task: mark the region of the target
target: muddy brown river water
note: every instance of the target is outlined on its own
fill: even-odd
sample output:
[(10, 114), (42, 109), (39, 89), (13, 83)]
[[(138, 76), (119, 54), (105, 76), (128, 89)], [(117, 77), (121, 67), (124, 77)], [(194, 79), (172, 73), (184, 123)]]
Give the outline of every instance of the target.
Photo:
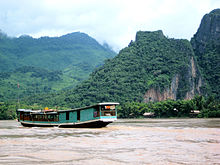
[(55, 164), (53, 165), (68, 164), (102, 165), (104, 164), (108, 165), (149, 164), (199, 164), (220, 164), (220, 119), (123, 119), (109, 125), (105, 128), (93, 129), (65, 128), (28, 128), (21, 126), (17, 121), (0, 121), (0, 164), (7, 165), (40, 164), (44, 165)]

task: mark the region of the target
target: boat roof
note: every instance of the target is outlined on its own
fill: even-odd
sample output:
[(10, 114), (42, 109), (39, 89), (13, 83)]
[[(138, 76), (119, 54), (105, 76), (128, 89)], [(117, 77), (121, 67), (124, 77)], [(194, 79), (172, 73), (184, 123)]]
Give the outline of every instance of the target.
[(119, 103), (115, 102), (105, 102), (101, 103), (96, 104), (98, 105), (119, 105)]
[[(58, 110), (58, 112), (73, 111), (84, 109), (90, 108), (95, 106), (102, 105), (119, 105), (119, 103), (115, 102), (102, 102), (104, 103), (100, 103), (93, 105), (84, 107), (72, 109), (66, 110)], [(49, 113), (48, 112), (43, 110), (42, 112), (42, 110), (38, 110), (26, 109), (19, 109), (16, 111), (22, 112), (20, 111), (25, 112), (36, 113), (40, 113), (47, 112), (48, 115), (50, 113), (55, 113), (53, 112), (49, 112)]]
[(29, 109), (18, 109), (17, 111), (30, 112), (34, 111), (35, 110)]
[(57, 114), (57, 112), (55, 111), (49, 111), (39, 110), (25, 109), (17, 109), (17, 111), (22, 112), (28, 112), (32, 114), (46, 114), (44, 113), (49, 114)]
[(119, 105), (119, 103), (115, 102), (102, 102), (104, 103), (99, 103), (89, 106), (77, 108), (68, 110), (59, 110), (59, 112), (72, 111), (74, 111), (86, 109), (101, 105)]

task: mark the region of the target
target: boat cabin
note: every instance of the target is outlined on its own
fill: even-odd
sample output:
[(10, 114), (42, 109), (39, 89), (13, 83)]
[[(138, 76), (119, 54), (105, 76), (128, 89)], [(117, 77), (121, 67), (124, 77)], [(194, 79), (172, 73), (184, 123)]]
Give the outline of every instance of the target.
[(103, 127), (116, 120), (117, 120), (117, 110), (116, 106), (120, 103), (106, 102), (108, 103), (99, 103), (95, 105), (81, 108), (66, 110), (49, 110), (51, 109), (43, 110), (19, 109), (17, 110), (18, 120), (22, 125), (27, 126), (45, 126), (72, 127)]

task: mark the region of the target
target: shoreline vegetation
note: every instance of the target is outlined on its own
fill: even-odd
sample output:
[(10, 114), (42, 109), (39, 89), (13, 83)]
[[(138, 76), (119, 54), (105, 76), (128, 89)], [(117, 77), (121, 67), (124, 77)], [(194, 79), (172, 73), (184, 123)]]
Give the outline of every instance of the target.
[(215, 118), (215, 117), (219, 118), (220, 116), (220, 101), (216, 99), (212, 96), (206, 98), (203, 96), (196, 96), (190, 100), (166, 100), (158, 102), (140, 103), (136, 102), (132, 102), (124, 104), (118, 108), (118, 117), (121, 118), (145, 118), (143, 117), (152, 118)]
[[(118, 118), (220, 118), (220, 101), (216, 99), (212, 96), (207, 97), (201, 96), (195, 96), (192, 100), (168, 100), (157, 102), (141, 103), (143, 102), (130, 102), (122, 103), (118, 107)], [(44, 109), (45, 107), (35, 104), (31, 106), (21, 103), (19, 104), (15, 102), (0, 102), (0, 120), (12, 120), (17, 118), (16, 113), (16, 109), (22, 108), (27, 109)], [(54, 109), (67, 109), (69, 108), (63, 107), (48, 107)]]

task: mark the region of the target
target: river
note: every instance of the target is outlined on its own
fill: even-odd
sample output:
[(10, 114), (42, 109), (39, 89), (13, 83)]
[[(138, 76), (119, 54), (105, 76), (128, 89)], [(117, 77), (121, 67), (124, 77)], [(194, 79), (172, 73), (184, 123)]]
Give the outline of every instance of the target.
[(111, 124), (104, 128), (94, 129), (64, 128), (28, 128), (21, 126), (17, 121), (0, 121), (0, 164), (9, 165), (38, 164), (47, 165), (51, 164), (58, 165), (64, 164), (89, 165), (108, 165), (153, 164), (191, 164), (220, 164), (220, 119), (125, 119), (121, 119), (116, 122)]

